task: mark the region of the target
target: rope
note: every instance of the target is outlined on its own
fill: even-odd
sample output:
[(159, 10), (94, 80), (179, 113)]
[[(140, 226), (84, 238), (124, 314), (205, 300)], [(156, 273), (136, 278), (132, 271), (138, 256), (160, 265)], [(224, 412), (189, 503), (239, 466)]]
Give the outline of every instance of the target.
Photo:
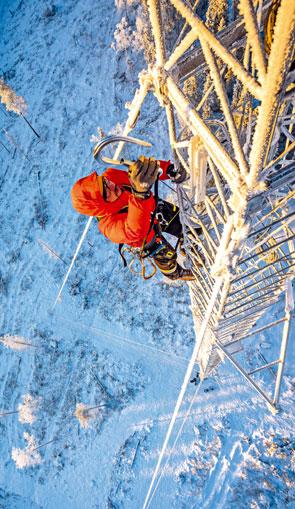
[(161, 480), (167, 468), (170, 458), (172, 455), (174, 451), (180, 436), (188, 418), (190, 415), (191, 410), (194, 403), (202, 385), (204, 380), (202, 380), (198, 385), (196, 389), (195, 393), (189, 406), (182, 423), (175, 439), (164, 466), (159, 476), (158, 480), (152, 493), (147, 504), (147, 509), (149, 508), (153, 498), (157, 490)]

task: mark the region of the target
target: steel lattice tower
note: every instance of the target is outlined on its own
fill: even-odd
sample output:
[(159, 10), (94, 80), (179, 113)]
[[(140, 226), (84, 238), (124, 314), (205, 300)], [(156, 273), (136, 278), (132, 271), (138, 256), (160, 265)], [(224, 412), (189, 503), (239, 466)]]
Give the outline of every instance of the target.
[[(294, 145), (295, 94), (293, 65), (294, 50), (295, 2), (284, 0), (280, 2), (241, 0), (232, 21), (226, 23), (222, 30), (213, 32), (196, 12), (197, 1), (191, 8), (182, 0), (169, 0), (173, 20), (180, 16), (185, 24), (173, 48), (169, 50), (166, 40), (165, 25), (162, 21), (161, 1), (147, 0), (154, 42), (155, 60), (140, 76), (140, 87), (135, 94), (124, 135), (131, 131), (147, 92), (151, 89), (166, 111), (171, 145), (175, 159), (180, 161), (190, 175), (190, 179), (178, 188), (177, 192), (185, 234), (185, 247), (197, 280), (189, 284), (196, 334), (196, 345), (184, 385), (188, 383), (195, 360), (199, 362), (202, 378), (207, 376), (226, 356), (266, 401), (273, 412), (277, 407), (293, 304), (292, 289), (295, 261), (294, 238)], [(282, 322), (283, 327), (280, 357), (259, 367), (247, 374), (233, 355), (243, 340)], [(286, 292), (286, 316), (259, 329), (255, 328), (256, 321), (276, 302), (283, 291)], [(268, 394), (257, 385), (251, 376), (256, 372), (276, 365), (276, 380), (273, 396)], [(269, 47), (263, 41), (267, 29), (273, 31)], [(196, 236), (196, 226), (202, 227), (202, 235)], [(208, 114), (208, 100), (215, 105)], [(271, 26), (266, 25), (271, 13), (273, 21)]]

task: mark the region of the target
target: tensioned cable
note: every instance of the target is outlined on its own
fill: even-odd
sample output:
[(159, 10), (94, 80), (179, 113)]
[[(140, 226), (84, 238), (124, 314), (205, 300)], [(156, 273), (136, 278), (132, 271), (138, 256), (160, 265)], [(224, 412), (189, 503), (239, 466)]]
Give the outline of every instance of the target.
[(189, 416), (193, 405), (199, 392), (201, 387), (204, 380), (202, 380), (198, 385), (196, 389), (195, 393), (189, 406), (179, 430), (172, 446), (171, 450), (168, 455), (167, 459), (164, 466), (163, 467), (156, 484), (154, 489), (150, 497), (146, 507), (149, 508), (153, 498), (157, 490), (161, 480), (167, 468), (170, 458), (174, 451), (185, 424)]
[(54, 309), (56, 305), (59, 300), (64, 287), (67, 281), (73, 266), (78, 255), (82, 244), (87, 233), (90, 227), (93, 217), (91, 216), (88, 220), (78, 244), (75, 252), (68, 270), (65, 276), (55, 301), (53, 305), (52, 310)]
[(216, 280), (208, 306), (201, 326), (199, 338), (195, 345), (191, 358), (189, 362), (179, 394), (176, 403), (168, 428), (155, 470), (144, 502), (143, 509), (146, 509), (154, 484), (160, 468), (163, 457), (165, 452), (172, 432), (188, 385), (189, 384), (191, 375), (197, 358), (199, 353), (200, 346), (205, 335), (206, 331), (216, 299), (223, 283), (221, 278)]
[[(75, 252), (68, 270), (65, 276), (62, 284), (59, 290), (58, 294), (54, 303), (52, 307), (52, 311), (53, 311), (55, 307), (61, 296), (64, 287), (67, 281), (74, 264), (86, 235), (90, 227), (93, 217), (90, 217), (87, 222), (81, 237), (78, 244)], [(90, 158), (89, 154), (85, 159), (82, 165), (83, 167)]]

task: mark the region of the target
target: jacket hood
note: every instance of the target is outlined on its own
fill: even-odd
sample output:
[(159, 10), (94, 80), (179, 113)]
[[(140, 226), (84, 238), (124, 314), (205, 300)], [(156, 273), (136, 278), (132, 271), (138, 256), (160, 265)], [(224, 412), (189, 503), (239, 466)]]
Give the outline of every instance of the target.
[(129, 191), (125, 192), (114, 202), (105, 202), (102, 196), (102, 177), (98, 176), (96, 172), (93, 173), (78, 180), (71, 189), (71, 197), (73, 206), (79, 213), (91, 216), (102, 216), (116, 213), (128, 204)]

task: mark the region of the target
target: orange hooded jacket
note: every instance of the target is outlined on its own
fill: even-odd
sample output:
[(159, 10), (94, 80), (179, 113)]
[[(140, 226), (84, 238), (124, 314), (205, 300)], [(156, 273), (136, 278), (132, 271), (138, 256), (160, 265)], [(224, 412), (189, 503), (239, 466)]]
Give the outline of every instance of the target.
[[(147, 199), (138, 198), (133, 195), (130, 189), (131, 185), (128, 176), (128, 172), (112, 168), (109, 168), (101, 175), (106, 177), (111, 181), (116, 184), (123, 187), (123, 192), (115, 202), (107, 202), (102, 198), (100, 183), (96, 172), (80, 179), (75, 183), (71, 191), (71, 195), (73, 207), (80, 213), (91, 216), (95, 216), (99, 218), (98, 228), (105, 236), (114, 243), (125, 243), (133, 247), (141, 247), (144, 239), (148, 242), (154, 237), (153, 229), (148, 233), (150, 226), (151, 215), (155, 207), (155, 200), (153, 194)], [(171, 163), (170, 161), (160, 161), (160, 166), (163, 171), (160, 180), (168, 179), (167, 173), (167, 169)]]

